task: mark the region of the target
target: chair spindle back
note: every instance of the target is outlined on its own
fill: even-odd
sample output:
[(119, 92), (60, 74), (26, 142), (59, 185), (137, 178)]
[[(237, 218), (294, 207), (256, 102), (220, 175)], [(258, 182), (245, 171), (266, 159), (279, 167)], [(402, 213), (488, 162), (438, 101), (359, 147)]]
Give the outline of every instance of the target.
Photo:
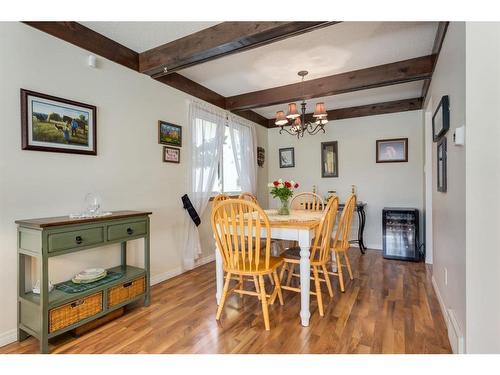
[(324, 201), (318, 194), (311, 192), (304, 192), (296, 195), (292, 198), (291, 203), (291, 208), (298, 210), (308, 210), (321, 211), (325, 206)]
[(337, 196), (333, 196), (329, 200), (319, 225), (316, 230), (313, 246), (312, 245), (310, 259), (313, 261), (326, 262), (330, 254), (330, 248), (332, 237), (332, 233), (336, 220), (339, 202)]
[[(270, 254), (270, 240), (271, 234), (269, 220), (265, 212), (255, 203), (240, 199), (230, 199), (222, 201), (215, 206), (212, 212), (211, 221), (214, 234), (218, 249), (221, 253), (225, 270), (230, 271), (253, 271), (264, 268), (269, 268)], [(265, 238), (265, 242), (260, 240)]]
[(334, 241), (333, 246), (336, 249), (342, 250), (346, 250), (350, 248), (349, 239), (353, 214), (356, 207), (356, 201), (357, 199), (355, 194), (350, 194), (348, 198), (342, 211)]

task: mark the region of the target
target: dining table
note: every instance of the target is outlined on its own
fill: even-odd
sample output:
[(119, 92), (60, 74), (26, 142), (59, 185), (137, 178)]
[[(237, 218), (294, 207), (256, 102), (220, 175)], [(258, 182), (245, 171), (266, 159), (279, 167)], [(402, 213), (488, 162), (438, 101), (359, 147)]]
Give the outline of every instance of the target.
[[(293, 241), (297, 241), (300, 248), (300, 290), (301, 302), (300, 317), (302, 326), (308, 326), (310, 318), (309, 303), (310, 305), (310, 245), (324, 212), (318, 211), (296, 210), (290, 210), (289, 215), (280, 215), (276, 209), (264, 210), (269, 220), (270, 226), (270, 237), (273, 239)], [(215, 248), (216, 260), (216, 296), (217, 304), (219, 304), (222, 293), (224, 281), (224, 274), (222, 258), (219, 251)], [(267, 236), (265, 227), (261, 229), (261, 238)]]

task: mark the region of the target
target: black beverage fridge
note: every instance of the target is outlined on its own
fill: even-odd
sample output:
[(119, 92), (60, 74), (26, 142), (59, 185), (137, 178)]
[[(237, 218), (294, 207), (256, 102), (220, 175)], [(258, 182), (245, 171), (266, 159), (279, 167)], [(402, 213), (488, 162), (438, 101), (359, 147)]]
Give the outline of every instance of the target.
[(418, 261), (424, 258), (422, 253), (421, 255), (418, 243), (419, 229), (419, 216), (418, 209), (412, 208), (396, 208), (387, 207), (383, 209), (382, 224), (383, 222), (383, 254), (384, 258), (393, 259)]

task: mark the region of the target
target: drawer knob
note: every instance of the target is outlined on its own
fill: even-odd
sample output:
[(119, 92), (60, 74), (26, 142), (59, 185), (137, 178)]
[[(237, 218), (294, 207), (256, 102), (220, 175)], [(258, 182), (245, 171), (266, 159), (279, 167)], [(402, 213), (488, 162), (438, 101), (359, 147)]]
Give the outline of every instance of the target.
[(132, 284), (132, 282), (128, 282), (124, 284), (123, 283), (123, 288), (127, 288), (131, 286)]
[(127, 232), (128, 235), (132, 235), (133, 233), (133, 229), (131, 228), (127, 228), (126, 232)]
[(75, 240), (77, 244), (81, 244), (83, 240), (81, 236), (76, 236)]

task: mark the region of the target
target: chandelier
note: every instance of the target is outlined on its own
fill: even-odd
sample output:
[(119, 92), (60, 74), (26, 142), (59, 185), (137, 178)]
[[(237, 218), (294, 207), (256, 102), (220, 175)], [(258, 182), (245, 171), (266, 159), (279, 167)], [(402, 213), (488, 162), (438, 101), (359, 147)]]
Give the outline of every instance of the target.
[[(301, 113), (299, 114), (296, 103), (288, 103), (288, 113), (285, 115), (284, 111), (278, 111), (276, 114), (275, 124), (280, 127), (280, 134), (285, 132), (291, 135), (297, 136), (297, 138), (303, 137), (305, 133), (312, 135), (314, 135), (321, 131), (321, 132), (325, 133), (324, 126), (328, 121), (324, 102), (316, 103), (312, 121), (306, 120), (306, 103), (304, 98), (301, 104)], [(304, 80), (304, 78), (308, 73), (308, 71), (302, 70), (297, 73), (301, 78), (301, 84)]]

